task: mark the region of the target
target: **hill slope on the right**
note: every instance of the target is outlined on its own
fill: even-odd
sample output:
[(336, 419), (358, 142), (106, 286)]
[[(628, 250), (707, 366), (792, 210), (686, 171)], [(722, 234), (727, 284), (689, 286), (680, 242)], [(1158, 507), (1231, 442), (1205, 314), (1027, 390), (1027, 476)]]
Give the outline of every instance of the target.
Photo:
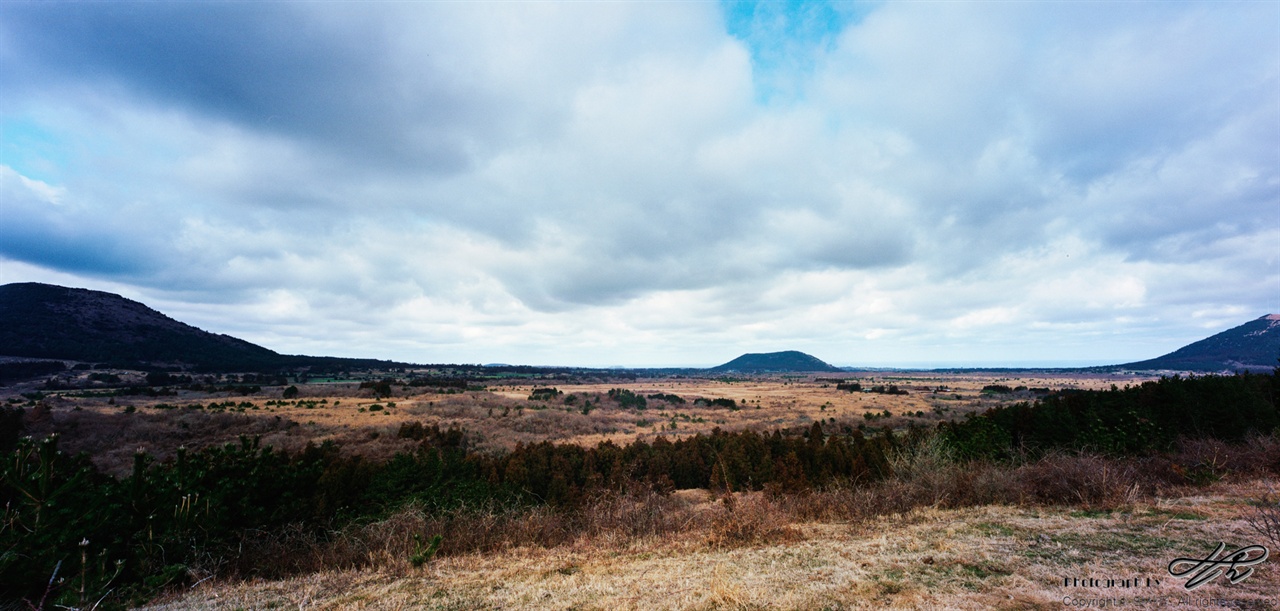
[(1270, 314), (1196, 342), (1161, 357), (1117, 366), (1126, 369), (1195, 371), (1203, 372), (1238, 371), (1270, 371), (1280, 364), (1280, 314)]

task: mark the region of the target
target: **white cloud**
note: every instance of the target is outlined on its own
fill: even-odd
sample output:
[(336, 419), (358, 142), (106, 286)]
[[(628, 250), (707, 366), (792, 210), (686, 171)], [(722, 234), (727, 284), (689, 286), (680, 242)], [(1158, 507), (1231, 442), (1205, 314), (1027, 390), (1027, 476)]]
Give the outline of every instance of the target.
[(14, 205), (23, 206), (45, 204), (56, 206), (60, 205), (65, 194), (65, 188), (57, 187), (39, 180), (32, 179), (20, 174), (12, 168), (0, 164), (0, 195), (10, 207)]

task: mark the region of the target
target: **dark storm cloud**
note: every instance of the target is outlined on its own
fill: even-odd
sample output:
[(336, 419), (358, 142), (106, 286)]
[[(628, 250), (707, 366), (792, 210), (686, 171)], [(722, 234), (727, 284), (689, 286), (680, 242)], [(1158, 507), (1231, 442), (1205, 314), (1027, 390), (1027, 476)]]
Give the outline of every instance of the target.
[(9, 219), (0, 230), (0, 256), (48, 268), (91, 275), (124, 278), (134, 277), (163, 268), (163, 263), (152, 259), (137, 251), (136, 245), (116, 239), (105, 239), (99, 234), (83, 231), (69, 231), (24, 223), (17, 219)]
[[(352, 5), (330, 4), (315, 12), (298, 3), (138, 2), (16, 3), (4, 7), (3, 28), (8, 41), (4, 58), (5, 88), (27, 92), (55, 87), (55, 95), (85, 95), (85, 87), (115, 89), (144, 102), (183, 108), (263, 132), (280, 134), (344, 151), (348, 157), (373, 164), (412, 165), (416, 171), (454, 172), (468, 165), (466, 130), (481, 131), (494, 118), (483, 115), (484, 100), (469, 99), (473, 94), (435, 66), (428, 55), (406, 58), (404, 63), (386, 61), (398, 50), (390, 47), (382, 20), (370, 18), (370, 11)], [(404, 89), (409, 76), (414, 86)]]
[(168, 263), (151, 257), (147, 251), (154, 247), (149, 238), (124, 225), (100, 218), (88, 219), (66, 209), (59, 200), (61, 194), (42, 182), (25, 179), (7, 167), (0, 168), (0, 257), (71, 272), (91, 275), (138, 278), (165, 268)]

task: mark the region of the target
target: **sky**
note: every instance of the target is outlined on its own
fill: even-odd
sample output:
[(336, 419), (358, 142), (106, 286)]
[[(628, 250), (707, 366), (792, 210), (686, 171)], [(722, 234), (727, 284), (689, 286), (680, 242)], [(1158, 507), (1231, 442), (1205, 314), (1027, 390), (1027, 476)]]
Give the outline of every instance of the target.
[(35, 281), (115, 292), (206, 330), (234, 335), (283, 353), (381, 358), (423, 363), (503, 363), (588, 366), (709, 366), (752, 351), (802, 350), (833, 364), (857, 366), (995, 366), (1112, 364), (1147, 359), (1280, 309), (1280, 3), (1274, 2), (138, 2), (1, 2), (0, 7), (0, 283)]

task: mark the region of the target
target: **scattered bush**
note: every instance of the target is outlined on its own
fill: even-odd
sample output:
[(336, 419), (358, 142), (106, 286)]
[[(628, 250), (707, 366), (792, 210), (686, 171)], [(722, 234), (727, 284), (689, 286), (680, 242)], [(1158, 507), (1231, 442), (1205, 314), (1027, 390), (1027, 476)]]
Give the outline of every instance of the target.
[(564, 393), (555, 388), (534, 388), (531, 393), (528, 400), (533, 401), (551, 401), (563, 395)]
[(724, 398), (707, 399), (705, 398), (699, 398), (694, 401), (694, 405), (706, 407), (724, 407), (735, 411), (740, 409), (736, 401), (732, 399)]
[(359, 385), (359, 389), (371, 389), (375, 398), (386, 398), (392, 396), (392, 389), (393, 385), (400, 385), (397, 381), (391, 378), (386, 378), (376, 382), (369, 381), (363, 382)]
[(629, 390), (615, 388), (608, 391), (607, 396), (618, 403), (620, 408), (624, 409), (633, 408), (642, 410), (646, 408), (647, 402), (643, 396), (636, 394)]
[(659, 400), (674, 404), (684, 404), (687, 402), (681, 397), (674, 394), (669, 394), (655, 393), (647, 396), (650, 399)]

